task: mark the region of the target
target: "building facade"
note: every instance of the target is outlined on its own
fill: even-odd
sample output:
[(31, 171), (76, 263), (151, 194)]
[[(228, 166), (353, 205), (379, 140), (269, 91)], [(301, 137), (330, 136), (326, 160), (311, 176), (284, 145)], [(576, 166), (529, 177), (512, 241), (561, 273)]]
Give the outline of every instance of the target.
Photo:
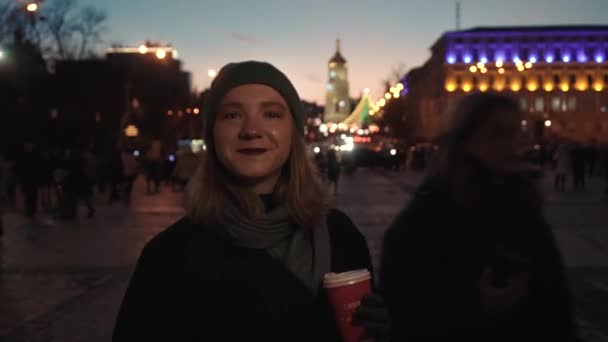
[(340, 41), (336, 40), (336, 51), (334, 55), (330, 60), (328, 64), (328, 81), (326, 85), (326, 97), (324, 115), (324, 122), (329, 123), (340, 123), (350, 115), (351, 111), (351, 103), (349, 95), (349, 88), (347, 63), (345, 59), (341, 54), (340, 47)]
[[(171, 46), (160, 46), (149, 42), (138, 47), (113, 47), (107, 50), (105, 58), (96, 60), (59, 61), (54, 76), (53, 105), (56, 113), (53, 119), (58, 137), (69, 135), (64, 132), (78, 132), (82, 137), (76, 140), (88, 142), (93, 139), (95, 145), (114, 147), (118, 141), (127, 141), (132, 145), (145, 144), (146, 141), (162, 139), (168, 142), (176, 140), (173, 123), (179, 117), (193, 114), (185, 113), (190, 100), (190, 74), (182, 69), (182, 64)], [(125, 137), (125, 129), (129, 126), (137, 127), (137, 139)], [(138, 144), (131, 144), (137, 140)]]
[(463, 95), (472, 92), (496, 91), (516, 96), (527, 119), (521, 122), (523, 127), (537, 142), (552, 139), (568, 139), (583, 143), (593, 139), (608, 142), (608, 26), (550, 26), (546, 27), (498, 27), (478, 28), (462, 31), (446, 32), (431, 48), (432, 55), (425, 64), (407, 74), (404, 79), (409, 89), (407, 114), (416, 121), (416, 138), (420, 140), (434, 140), (438, 133), (440, 117), (453, 102)]

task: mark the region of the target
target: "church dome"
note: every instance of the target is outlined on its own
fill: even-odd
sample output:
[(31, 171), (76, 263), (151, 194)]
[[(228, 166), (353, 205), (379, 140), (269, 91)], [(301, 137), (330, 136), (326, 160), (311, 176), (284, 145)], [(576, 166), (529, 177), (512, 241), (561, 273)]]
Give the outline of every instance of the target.
[(336, 42), (336, 52), (329, 62), (331, 63), (342, 64), (346, 64), (346, 62), (345, 58), (341, 55), (340, 46), (340, 42), (339, 38)]

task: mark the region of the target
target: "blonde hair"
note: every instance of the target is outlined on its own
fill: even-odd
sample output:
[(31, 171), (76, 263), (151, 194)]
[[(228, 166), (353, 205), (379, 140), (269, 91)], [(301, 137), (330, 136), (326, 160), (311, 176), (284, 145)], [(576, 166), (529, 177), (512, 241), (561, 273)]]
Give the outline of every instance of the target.
[[(217, 157), (214, 146), (211, 141), (196, 171), (187, 185), (185, 197), (185, 207), (187, 215), (195, 222), (205, 224), (213, 224), (218, 223), (223, 211), (226, 201), (232, 200), (246, 217), (255, 219), (260, 217), (264, 211), (263, 204), (258, 195), (238, 185), (226, 169), (222, 166)], [(330, 206), (329, 196), (323, 184), (315, 167), (307, 154), (304, 137), (294, 129), (289, 157), (284, 167), (276, 188), (280, 201), (287, 204), (290, 215), (295, 222), (305, 228), (312, 228), (324, 218)]]

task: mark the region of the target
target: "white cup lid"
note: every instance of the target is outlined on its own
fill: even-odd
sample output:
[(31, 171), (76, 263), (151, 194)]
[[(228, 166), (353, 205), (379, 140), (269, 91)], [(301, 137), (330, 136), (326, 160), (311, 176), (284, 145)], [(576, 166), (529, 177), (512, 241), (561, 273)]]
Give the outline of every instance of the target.
[(354, 284), (362, 281), (371, 279), (370, 272), (366, 269), (359, 269), (361, 270), (356, 270), (339, 273), (328, 273), (324, 275), (324, 287), (329, 288), (342, 286)]

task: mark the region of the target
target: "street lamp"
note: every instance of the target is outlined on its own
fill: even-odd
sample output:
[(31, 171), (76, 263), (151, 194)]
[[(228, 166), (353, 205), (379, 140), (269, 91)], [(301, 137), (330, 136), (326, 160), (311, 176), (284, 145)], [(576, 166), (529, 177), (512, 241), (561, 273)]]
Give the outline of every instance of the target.
[(163, 59), (166, 57), (166, 51), (163, 49), (158, 49), (156, 52), (156, 56), (157, 58), (162, 60)]
[(125, 129), (125, 135), (128, 137), (137, 137), (139, 133), (139, 132), (138, 128), (134, 125), (128, 125)]
[(214, 69), (209, 69), (208, 72), (208, 76), (211, 78), (215, 78), (217, 75), (217, 71)]
[(148, 47), (145, 45), (140, 45), (138, 50), (139, 50), (140, 55), (141, 54), (146, 54), (148, 51)]
[(26, 10), (30, 12), (36, 12), (38, 9), (38, 5), (35, 3), (30, 3), (26, 6)]

